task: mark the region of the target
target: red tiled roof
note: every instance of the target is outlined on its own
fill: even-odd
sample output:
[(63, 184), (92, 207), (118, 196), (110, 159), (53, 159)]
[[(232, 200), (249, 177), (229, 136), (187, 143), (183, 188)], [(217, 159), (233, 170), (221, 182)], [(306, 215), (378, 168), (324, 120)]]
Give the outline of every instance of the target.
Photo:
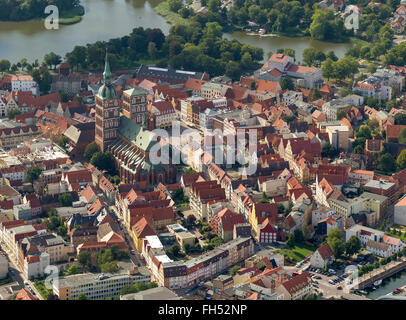
[(324, 259), (322, 260), (326, 260), (333, 256), (333, 253), (328, 243), (325, 243), (317, 249), (317, 250), (322, 258)]
[(147, 236), (157, 235), (157, 234), (154, 228), (151, 224), (150, 225), (145, 217), (142, 217), (137, 223), (136, 222), (132, 228), (132, 229), (138, 239), (143, 238), (144, 238)]
[(388, 124), (386, 130), (386, 135), (387, 139), (398, 139), (400, 133), (402, 129), (406, 128), (406, 125), (394, 125)]
[(39, 299), (35, 297), (29, 292), (26, 289), (22, 288), (18, 293), (15, 299), (16, 300), (39, 300)]
[(289, 293), (291, 295), (292, 295), (306, 287), (311, 285), (311, 279), (309, 275), (305, 272), (295, 276), (290, 279), (283, 282), (282, 284)]

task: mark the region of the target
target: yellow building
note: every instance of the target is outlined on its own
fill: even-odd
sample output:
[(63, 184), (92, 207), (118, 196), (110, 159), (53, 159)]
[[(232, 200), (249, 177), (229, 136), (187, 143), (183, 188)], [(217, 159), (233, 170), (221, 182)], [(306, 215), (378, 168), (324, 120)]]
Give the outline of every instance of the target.
[(147, 236), (157, 235), (157, 234), (153, 226), (149, 223), (145, 217), (142, 217), (132, 228), (132, 235), (133, 241), (137, 251), (141, 254), (142, 250), (143, 239)]

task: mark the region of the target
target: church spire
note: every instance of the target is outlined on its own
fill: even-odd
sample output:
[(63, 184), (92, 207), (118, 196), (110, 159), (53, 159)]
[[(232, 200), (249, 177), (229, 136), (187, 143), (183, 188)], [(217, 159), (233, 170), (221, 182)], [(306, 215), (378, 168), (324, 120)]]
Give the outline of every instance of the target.
[(105, 69), (103, 75), (103, 79), (105, 84), (108, 83), (110, 83), (112, 74), (111, 75), (110, 67), (108, 59), (108, 50), (106, 49), (105, 65)]

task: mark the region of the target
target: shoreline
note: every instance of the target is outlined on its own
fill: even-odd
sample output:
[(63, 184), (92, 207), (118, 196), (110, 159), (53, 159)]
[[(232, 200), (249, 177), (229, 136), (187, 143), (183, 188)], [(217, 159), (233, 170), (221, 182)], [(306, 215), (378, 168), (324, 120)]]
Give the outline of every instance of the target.
[[(222, 31), (225, 33), (231, 34), (234, 32), (243, 32), (248, 35), (253, 36), (260, 36), (264, 38), (269, 37), (276, 37), (299, 38), (309, 38), (310, 40), (319, 41), (324, 43), (341, 44), (366, 44), (367, 42), (361, 39), (354, 37), (348, 37), (346, 41), (330, 41), (313, 39), (305, 30), (303, 30), (294, 33), (274, 32), (262, 35), (262, 36), (258, 33), (251, 31), (244, 30), (243, 27), (231, 25)], [(166, 0), (161, 2), (156, 6), (152, 8), (157, 14), (164, 18), (166, 22), (170, 24), (171, 26), (177, 24), (188, 26), (189, 25), (188, 18), (183, 18), (177, 13), (170, 11), (168, 1)], [(247, 34), (251, 32), (254, 34)]]
[[(64, 14), (60, 14), (59, 20), (59, 24), (62, 25), (72, 25), (81, 22), (85, 13), (85, 7), (81, 4), (80, 3), (79, 7), (75, 8), (63, 13)], [(0, 22), (9, 23), (15, 23), (24, 22), (37, 21), (44, 22), (46, 18), (42, 17), (38, 17), (36, 18), (24, 20), (0, 20)]]

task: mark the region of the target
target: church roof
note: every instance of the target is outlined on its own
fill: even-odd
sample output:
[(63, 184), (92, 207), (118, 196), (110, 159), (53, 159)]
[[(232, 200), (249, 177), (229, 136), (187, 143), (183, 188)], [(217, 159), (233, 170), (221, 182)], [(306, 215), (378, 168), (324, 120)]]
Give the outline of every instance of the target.
[(147, 95), (149, 93), (146, 90), (140, 87), (135, 87), (137, 88), (132, 88), (123, 92), (127, 95), (130, 96)]
[(127, 118), (128, 117), (121, 116), (120, 121), (119, 133), (134, 144), (141, 149), (145, 151), (149, 151), (153, 145), (158, 142), (154, 138), (154, 134), (150, 131), (146, 130), (141, 126), (135, 122)]

